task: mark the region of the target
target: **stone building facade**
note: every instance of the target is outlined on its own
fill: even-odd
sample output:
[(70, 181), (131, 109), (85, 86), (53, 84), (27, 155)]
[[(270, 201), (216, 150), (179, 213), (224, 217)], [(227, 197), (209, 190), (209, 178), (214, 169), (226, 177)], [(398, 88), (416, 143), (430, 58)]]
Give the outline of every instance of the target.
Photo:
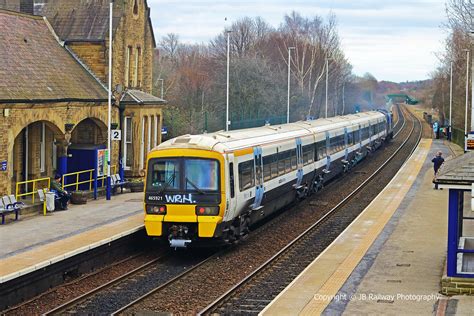
[[(109, 0), (102, 0), (0, 0), (0, 28), (5, 36), (0, 36), (0, 55), (7, 59), (0, 64), (0, 127), (4, 133), (0, 140), (0, 195), (16, 193), (16, 182), (52, 176), (55, 172), (64, 173), (70, 170), (71, 148), (104, 148), (107, 140), (107, 122), (108, 28)], [(111, 123), (122, 130), (122, 141), (112, 141), (111, 162), (117, 173), (123, 165), (127, 177), (143, 174), (145, 152), (161, 142), (162, 106), (167, 102), (150, 94), (152, 89), (153, 52), (155, 43), (146, 0), (115, 0), (114, 5), (113, 32), (113, 102)], [(33, 12), (14, 12), (10, 10), (32, 11)]]

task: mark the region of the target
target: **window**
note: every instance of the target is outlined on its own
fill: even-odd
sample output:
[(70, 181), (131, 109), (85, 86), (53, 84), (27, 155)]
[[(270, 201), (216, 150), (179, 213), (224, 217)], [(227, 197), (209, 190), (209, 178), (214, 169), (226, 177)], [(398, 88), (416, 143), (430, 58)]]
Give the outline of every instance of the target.
[(240, 163), (239, 164), (239, 183), (240, 191), (243, 191), (250, 188), (254, 186), (254, 164), (253, 160), (252, 160)]
[(145, 154), (145, 126), (146, 118), (142, 116), (141, 129), (140, 150), (140, 161), (139, 168), (140, 170), (144, 168)]
[(134, 0), (133, 10), (133, 14), (136, 15), (138, 15), (138, 0)]
[(316, 146), (317, 150), (317, 159), (318, 161), (323, 159), (326, 158), (327, 154), (326, 141), (325, 140), (317, 142)]
[(130, 68), (132, 53), (132, 47), (128, 45), (127, 50), (125, 64), (125, 87), (129, 87), (130, 85), (130, 78), (131, 72)]
[(138, 87), (138, 69), (139, 61), (140, 49), (138, 46), (135, 55), (134, 67), (133, 80), (133, 87)]
[(218, 178), (218, 160), (202, 159), (186, 159), (184, 161), (185, 179), (184, 177), (185, 187), (186, 191), (217, 191), (219, 187)]
[(280, 152), (278, 155), (278, 165), (279, 175), (284, 175), (282, 174), (289, 173), (292, 169), (291, 161), (291, 157), (292, 155), (291, 150), (287, 150), (287, 151)]
[(344, 135), (337, 135), (339, 136), (332, 137), (330, 141), (330, 154), (334, 154), (335, 153), (344, 150), (345, 146), (344, 137)]
[(148, 176), (147, 191), (162, 190), (178, 190), (180, 187), (180, 165), (178, 159), (155, 159), (150, 161), (149, 173)]
[(141, 87), (142, 75), (142, 51), (140, 46), (137, 46), (136, 63), (136, 67), (135, 74), (136, 78), (135, 79), (135, 83), (136, 87)]
[[(157, 143), (158, 137), (158, 132), (159, 128), (158, 123), (158, 116), (155, 115), (153, 118), (154, 118), (154, 132), (153, 147), (156, 147), (158, 142)], [(161, 134), (161, 131), (160, 132)]]
[(311, 145), (307, 145), (303, 146), (302, 150), (303, 152), (303, 161), (304, 165), (307, 165), (314, 162), (314, 144), (309, 144)]
[(290, 150), (291, 166), (291, 170), (296, 170), (297, 168), (297, 159), (296, 150), (294, 149), (295, 150)]
[(152, 140), (151, 142), (152, 133), (152, 121), (151, 117), (146, 121), (147, 123), (148, 132), (147, 141), (147, 151), (148, 153), (151, 149)]
[(128, 170), (132, 166), (133, 162), (133, 146), (132, 142), (133, 138), (133, 132), (132, 117), (125, 117), (124, 120), (124, 141), (125, 139), (124, 145), (123, 158), (124, 168)]
[(45, 123), (43, 122), (41, 123), (40, 138), (40, 172), (45, 172), (45, 149), (46, 149), (45, 146)]
[(234, 171), (234, 165), (231, 161), (231, 163), (229, 163), (229, 174), (230, 188), (230, 192), (231, 198), (234, 198), (235, 196), (235, 188)]

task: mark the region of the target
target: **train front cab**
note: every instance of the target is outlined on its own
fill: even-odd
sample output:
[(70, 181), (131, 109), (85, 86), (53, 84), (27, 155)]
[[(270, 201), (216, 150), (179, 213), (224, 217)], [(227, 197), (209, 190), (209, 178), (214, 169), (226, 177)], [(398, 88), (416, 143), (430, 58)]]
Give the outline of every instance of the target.
[(218, 224), (222, 222), (226, 206), (225, 189), (225, 162), (222, 154), (213, 151), (194, 149), (171, 149), (155, 150), (148, 155), (147, 164), (147, 175), (145, 187), (145, 226), (148, 236), (160, 237), (169, 240), (171, 247), (184, 247), (197, 239), (214, 237)]

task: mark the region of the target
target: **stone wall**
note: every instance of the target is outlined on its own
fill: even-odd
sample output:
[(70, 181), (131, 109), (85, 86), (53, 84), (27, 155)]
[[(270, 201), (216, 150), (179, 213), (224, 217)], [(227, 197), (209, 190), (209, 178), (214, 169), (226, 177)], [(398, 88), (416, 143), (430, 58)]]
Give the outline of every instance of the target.
[[(70, 134), (65, 132), (65, 123), (71, 123), (76, 127), (82, 121), (88, 118), (100, 121), (102, 126), (106, 126), (107, 120), (107, 103), (82, 103), (78, 102), (70, 103), (63, 103), (25, 104), (0, 104), (0, 127), (5, 132), (0, 139), (0, 161), (7, 161), (7, 171), (0, 171), (0, 195), (14, 192), (16, 181), (24, 180), (23, 169), (24, 150), (23, 139), (24, 128), (28, 126), (28, 164), (29, 168), (28, 178), (50, 177), (54, 173), (52, 157), (53, 143), (54, 137), (58, 146), (62, 146)], [(45, 172), (40, 172), (40, 140), (41, 126), (40, 122), (45, 122), (46, 127), (46, 159)], [(111, 161), (112, 165), (118, 165), (119, 142), (112, 142), (112, 150)], [(118, 122), (118, 109), (113, 106), (112, 117), (112, 122)], [(98, 137), (97, 141), (104, 142), (104, 138)]]
[(107, 69), (108, 57), (106, 54), (106, 50), (105, 43), (83, 42), (69, 42), (68, 45), (74, 52), (90, 69), (101, 81), (105, 83), (107, 78)]

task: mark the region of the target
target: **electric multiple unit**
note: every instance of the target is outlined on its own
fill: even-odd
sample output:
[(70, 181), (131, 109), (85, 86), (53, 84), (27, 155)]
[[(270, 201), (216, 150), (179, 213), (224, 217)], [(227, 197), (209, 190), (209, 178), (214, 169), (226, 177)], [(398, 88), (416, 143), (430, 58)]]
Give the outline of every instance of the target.
[(147, 158), (147, 173), (145, 189), (145, 226), (148, 235), (166, 239), (172, 247), (185, 247), (192, 244), (204, 245), (209, 241), (213, 245), (220, 242), (231, 243), (244, 237), (249, 231), (250, 226), (293, 201), (322, 189), (323, 184), (339, 174), (347, 171), (372, 151), (376, 150), (383, 141), (392, 137), (392, 127), (391, 114), (383, 111), (372, 111), (350, 115), (272, 126), (198, 135), (185, 135), (167, 141), (150, 151)]

